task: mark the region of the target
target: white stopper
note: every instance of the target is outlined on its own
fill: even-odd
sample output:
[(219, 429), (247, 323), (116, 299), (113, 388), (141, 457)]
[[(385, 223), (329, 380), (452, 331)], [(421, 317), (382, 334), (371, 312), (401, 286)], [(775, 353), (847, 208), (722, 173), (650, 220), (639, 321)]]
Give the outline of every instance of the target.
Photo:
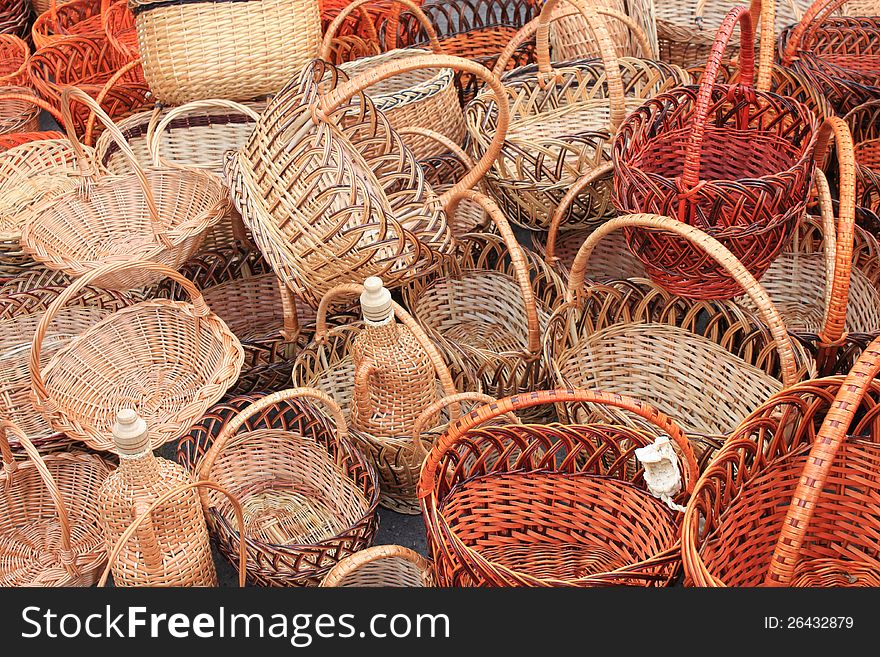
[(147, 424), (137, 413), (134, 409), (121, 409), (117, 414), (115, 423), (112, 429), (113, 439), (120, 453), (124, 455), (132, 455), (139, 454), (148, 449), (150, 444)]
[(364, 291), (360, 297), (360, 302), (364, 319), (367, 323), (376, 324), (386, 324), (394, 317), (391, 294), (383, 285), (381, 278), (373, 276), (367, 278), (364, 282)]
[(674, 503), (673, 499), (683, 488), (682, 479), (677, 456), (672, 443), (668, 436), (664, 436), (656, 438), (653, 444), (635, 450), (636, 457), (645, 467), (644, 478), (652, 495), (660, 499), (674, 510), (685, 511), (684, 507)]

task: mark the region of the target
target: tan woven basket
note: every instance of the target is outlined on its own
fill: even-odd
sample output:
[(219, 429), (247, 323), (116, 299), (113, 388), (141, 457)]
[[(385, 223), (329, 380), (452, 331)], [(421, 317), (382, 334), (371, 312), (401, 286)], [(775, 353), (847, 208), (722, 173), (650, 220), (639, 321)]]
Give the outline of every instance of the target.
[(213, 98), (245, 100), (278, 92), (308, 61), (317, 56), (321, 35), (321, 26), (317, 0), (131, 0), (130, 4), (135, 14), (139, 50), (143, 63), (144, 75), (155, 98), (166, 105), (178, 105), (192, 101)]
[[(630, 56), (658, 60), (658, 46), (655, 13), (655, 0), (588, 0), (587, 5), (599, 9), (608, 9), (630, 17), (636, 22), (647, 37), (648, 50), (644, 50), (644, 44), (622, 24), (612, 24), (608, 26), (609, 33), (615, 45), (619, 56)], [(558, 61), (576, 60), (600, 56), (599, 46), (583, 16), (569, 7), (560, 6), (554, 11), (550, 37), (554, 58)]]
[(430, 562), (413, 550), (397, 545), (378, 545), (355, 553), (342, 560), (327, 573), (319, 586), (323, 587), (431, 587), (435, 586)]
[(398, 62), (388, 62), (355, 79), (344, 81), (332, 65), (315, 60), (268, 105), (247, 144), (233, 155), (227, 164), (227, 180), (236, 204), (255, 241), (280, 278), (315, 308), (328, 289), (341, 282), (360, 282), (371, 276), (380, 276), (389, 290), (434, 272), (451, 253), (454, 245), (444, 209), (445, 201), (458, 189), (469, 189), (481, 179), (498, 153), (507, 122), (507, 111), (501, 110), (495, 141), (473, 170), (439, 198), (426, 183), (417, 161), (385, 117), (362, 92), (368, 86), (395, 75), (433, 67), (466, 70), (485, 79), (498, 98), (505, 98), (502, 85), (487, 69), (463, 59), (437, 55), (420, 55)]
[[(63, 111), (65, 118), (70, 119), (70, 100), (79, 100), (100, 117), (128, 160), (133, 172), (126, 175), (108, 175), (96, 179), (85, 167), (84, 151), (72, 131), (72, 122), (65, 121), (84, 178), (91, 178), (86, 186), (64, 193), (32, 217), (22, 230), (22, 244), (26, 253), (50, 268), (57, 269), (76, 277), (95, 270), (105, 263), (126, 260), (153, 260), (176, 269), (200, 247), (207, 230), (225, 216), (230, 203), (226, 189), (215, 175), (188, 169), (141, 168), (118, 128), (94, 100), (75, 87), (64, 91)], [(117, 275), (93, 280), (96, 286), (120, 290), (134, 289), (151, 285), (157, 281), (158, 272), (137, 268), (115, 270)]]
[(33, 132), (39, 130), (39, 120), (41, 109), (50, 106), (39, 98), (35, 91), (26, 87), (12, 86), (0, 87), (0, 134), (4, 135), (19, 132)]
[[(106, 548), (99, 527), (95, 493), (110, 471), (107, 463), (97, 455), (71, 452), (41, 456), (22, 430), (8, 420), (0, 419), (0, 446), (4, 467), (0, 475), (0, 554), (0, 586), (92, 586), (107, 559)], [(28, 458), (26, 462), (15, 461), (7, 440), (8, 433), (14, 434)]]
[[(237, 380), (243, 361), (241, 344), (222, 320), (211, 312), (197, 288), (177, 272), (157, 263), (129, 261), (100, 267), (78, 279), (52, 302), (38, 324), (33, 338), (29, 366), (36, 406), (51, 427), (98, 450), (112, 451), (111, 429), (118, 409), (132, 408), (150, 424), (154, 449), (184, 435), (188, 429)], [(96, 279), (109, 275), (127, 275), (128, 270), (146, 268), (157, 275), (172, 278), (189, 292), (191, 304), (160, 299), (143, 301), (114, 313), (72, 339), (57, 352), (47, 365), (42, 366), (42, 353), (51, 322), (78, 292)]]

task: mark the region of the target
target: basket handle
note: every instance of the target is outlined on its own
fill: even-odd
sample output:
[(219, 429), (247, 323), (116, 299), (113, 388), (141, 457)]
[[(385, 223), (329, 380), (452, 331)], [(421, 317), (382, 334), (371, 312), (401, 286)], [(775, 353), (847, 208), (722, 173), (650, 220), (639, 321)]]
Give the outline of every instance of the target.
[(160, 156), (161, 139), (164, 132), (174, 120), (191, 112), (219, 108), (228, 109), (246, 116), (254, 123), (259, 122), (260, 116), (255, 110), (242, 104), (230, 100), (220, 99), (208, 99), (195, 101), (171, 108), (161, 120), (156, 125), (151, 121), (148, 126), (147, 135), (148, 150), (152, 159), (153, 167), (180, 168), (210, 170), (218, 168), (216, 164), (197, 164), (180, 167), (169, 162)]
[(420, 136), (431, 139), (450, 151), (454, 155), (468, 168), (474, 168), (476, 164), (472, 157), (457, 143), (447, 136), (427, 128), (414, 126), (408, 126), (397, 129), (398, 134), (402, 136), (407, 135), (413, 135)]
[(804, 467), (782, 525), (764, 581), (764, 585), (777, 586), (790, 585), (803, 543), (821, 494), (840, 446), (846, 439), (849, 428), (871, 384), (880, 371), (880, 338), (876, 338), (868, 345), (842, 383), (804, 462)]
[(509, 252), (516, 278), (520, 288), (527, 320), (528, 342), (526, 352), (527, 357), (533, 359), (541, 358), (541, 337), (536, 302), (531, 283), (528, 264), (523, 251), (504, 214), (492, 199), (479, 191), (469, 189), (455, 193), (446, 207), (447, 214), (454, 215), (461, 200), (467, 199), (479, 204), (490, 217), (500, 233)]
[[(343, 438), (348, 435), (348, 426), (343, 412), (336, 402), (329, 396), (320, 390), (308, 387), (297, 387), (276, 392), (265, 396), (250, 404), (237, 414), (226, 424), (205, 455), (197, 472), (199, 479), (203, 481), (209, 481), (213, 466), (217, 458), (228, 442), (250, 417), (263, 410), (282, 401), (298, 398), (308, 398), (322, 403), (330, 412), (336, 425), (338, 435)], [(204, 492), (202, 496), (203, 503), (207, 509), (208, 502)]]
[(239, 530), (239, 587), (245, 587), (246, 567), (247, 555), (246, 551), (245, 530), (243, 510), (238, 499), (225, 489), (216, 483), (208, 481), (196, 481), (174, 487), (156, 498), (126, 529), (121, 535), (110, 552), (107, 563), (97, 585), (99, 587), (104, 587), (111, 571), (112, 565), (118, 557), (124, 547), (145, 520), (151, 520), (152, 513), (160, 506), (166, 503), (177, 495), (194, 488), (210, 488), (226, 496), (232, 504)]
[(190, 296), (196, 317), (208, 317), (210, 310), (201, 293), (194, 283), (178, 272), (164, 265), (155, 262), (134, 260), (136, 261), (115, 262), (102, 265), (76, 279), (51, 303), (42, 316), (33, 336), (29, 364), (32, 390), (35, 397), (35, 407), (41, 411), (49, 405), (49, 394), (42, 375), (40, 362), (43, 342), (49, 326), (58, 313), (75, 295), (92, 281), (102, 276), (137, 269), (143, 269), (156, 271), (178, 283)]
[(58, 516), (60, 529), (61, 559), (66, 571), (71, 575), (75, 575), (79, 572), (75, 563), (76, 557), (72, 550), (71, 543), (71, 533), (69, 517), (61, 492), (58, 486), (38, 451), (26, 435), (23, 430), (10, 420), (0, 418), (0, 449), (7, 478), (7, 483), (11, 483), (17, 466), (8, 441), (7, 433), (13, 433), (31, 461), (49, 493)]
[(387, 62), (373, 69), (362, 73), (341, 84), (321, 98), (319, 107), (314, 110), (323, 120), (353, 96), (370, 86), (395, 75), (425, 68), (450, 68), (469, 73), (484, 80), (495, 96), (498, 109), (496, 131), (490, 144), (476, 166), (450, 189), (440, 196), (441, 203), (445, 206), (457, 191), (469, 189), (477, 183), (492, 166), (502, 149), (509, 123), (509, 104), (505, 89), (498, 78), (482, 65), (467, 59), (446, 55), (425, 54), (409, 57), (405, 60)]
[(75, 133), (71, 105), (71, 100), (77, 100), (89, 108), (101, 121), (127, 160), (138, 180), (145, 197), (150, 216), (152, 229), (156, 238), (167, 248), (172, 248), (173, 245), (160, 218), (154, 195), (143, 169), (139, 166), (136, 158), (120, 129), (104, 111), (98, 103), (79, 88), (75, 87), (67, 87), (62, 94), (61, 101), (61, 107), (64, 125), (69, 139), (76, 153), (80, 168), (84, 177), (90, 177), (85, 168), (85, 154), (82, 145), (77, 138)]
[(552, 266), (558, 263), (559, 259), (555, 254), (556, 244), (559, 229), (570, 206), (586, 187), (614, 171), (614, 163), (606, 163), (581, 177), (568, 191), (555, 209), (551, 219), (545, 246), (545, 261)]
[[(369, 4), (374, 4), (375, 0), (354, 0), (340, 11), (328, 27), (324, 35), (318, 57), (329, 62), (332, 52), (332, 42), (346, 18), (352, 14), (355, 10)], [(416, 3), (411, 0), (386, 0), (399, 5), (403, 5), (408, 12), (412, 13), (424, 28), (428, 36), (432, 51), (438, 54), (446, 54), (431, 21), (423, 12)], [(400, 8), (396, 11), (399, 15)], [(367, 22), (372, 24), (372, 20)]]
[(54, 107), (34, 93), (33, 95), (24, 93), (12, 92), (4, 92), (0, 94), (0, 98), (5, 99), (27, 102), (49, 113), (55, 121), (62, 125), (63, 118), (59, 112)]
[(487, 421), (504, 414), (540, 405), (580, 402), (617, 407), (633, 413), (648, 421), (670, 437), (677, 447), (680, 459), (684, 466), (685, 492), (691, 493), (699, 475), (697, 461), (687, 438), (681, 428), (668, 416), (644, 402), (621, 394), (576, 388), (529, 392), (504, 398), (477, 408), (450, 423), (446, 431), (439, 438), (428, 455), (423, 465), (418, 490), (419, 500), (430, 496), (435, 486), (437, 474), (442, 457), (466, 433)]
[(809, 8), (800, 21), (790, 33), (785, 49), (782, 55), (782, 66), (789, 66), (797, 57), (797, 52), (800, 48), (802, 43), (836, 10), (845, 4), (846, 0), (816, 0)]
[(650, 214), (633, 214), (614, 218), (598, 227), (582, 244), (573, 263), (565, 296), (566, 303), (575, 301), (584, 282), (589, 258), (599, 241), (613, 231), (623, 228), (642, 228), (667, 231), (687, 240), (710, 256), (729, 274), (738, 282), (755, 305), (773, 337), (782, 367), (782, 381), (786, 388), (796, 383), (798, 370), (792, 344), (783, 320), (767, 293), (754, 277), (727, 248), (714, 238), (695, 227), (665, 216)]
[[(702, 145), (713, 91), (725, 50), (737, 24), (739, 24), (741, 34), (740, 67), (740, 85), (748, 87), (752, 87), (754, 78), (754, 39), (751, 16), (746, 6), (737, 6), (730, 10), (719, 28), (703, 74), (700, 81), (698, 94), (695, 103), (694, 117), (686, 151), (684, 167), (680, 183), (683, 191), (692, 190), (699, 182)], [(753, 6), (759, 0), (753, 0)]]
[[(141, 65), (141, 58), (136, 58), (126, 63), (113, 73), (104, 85), (95, 99), (100, 106), (115, 85), (121, 78), (132, 70)], [(91, 112), (88, 119), (84, 139), (84, 143), (89, 146), (93, 146), (93, 135), (96, 116), (94, 112)]]
[(422, 577), (423, 581), (431, 576), (431, 563), (418, 553), (408, 548), (398, 545), (374, 545), (374, 546), (360, 550), (339, 561), (324, 577), (320, 583), (320, 587), (337, 587), (340, 582), (351, 573), (372, 562), (395, 558), (403, 559), (413, 564), (417, 569), (423, 573)]

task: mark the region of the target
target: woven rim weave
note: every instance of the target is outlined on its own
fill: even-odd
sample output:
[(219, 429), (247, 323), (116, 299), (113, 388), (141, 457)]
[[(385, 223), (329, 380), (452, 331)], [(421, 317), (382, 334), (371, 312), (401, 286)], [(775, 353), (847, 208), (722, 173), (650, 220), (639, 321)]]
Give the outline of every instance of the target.
[(13, 34), (0, 34), (0, 86), (29, 86), (29, 80), (27, 72), (27, 63), (30, 56), (30, 49), (27, 43), (22, 39)]
[(50, 0), (49, 9), (38, 15), (31, 29), (31, 35), (37, 49), (41, 49), (61, 41), (69, 35), (92, 36), (104, 37), (101, 22), (101, 0), (73, 0), (59, 4), (56, 0)]
[(362, 550), (343, 559), (330, 570), (321, 582), (320, 587), (434, 587), (432, 567), (429, 561), (413, 550), (399, 545), (381, 545)]

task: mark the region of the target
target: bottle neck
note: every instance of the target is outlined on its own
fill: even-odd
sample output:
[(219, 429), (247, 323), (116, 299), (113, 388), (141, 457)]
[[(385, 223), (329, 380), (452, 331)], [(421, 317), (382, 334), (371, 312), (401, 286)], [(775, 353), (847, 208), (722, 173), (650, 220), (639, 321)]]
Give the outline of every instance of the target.
[(119, 466), (118, 470), (123, 479), (128, 483), (134, 485), (156, 481), (160, 477), (159, 466), (159, 462), (152, 450), (148, 447), (145, 451), (134, 454), (119, 454)]
[(385, 344), (397, 342), (399, 335), (399, 326), (392, 316), (383, 322), (374, 322), (369, 320), (365, 320), (363, 333), (368, 341), (372, 344)]

